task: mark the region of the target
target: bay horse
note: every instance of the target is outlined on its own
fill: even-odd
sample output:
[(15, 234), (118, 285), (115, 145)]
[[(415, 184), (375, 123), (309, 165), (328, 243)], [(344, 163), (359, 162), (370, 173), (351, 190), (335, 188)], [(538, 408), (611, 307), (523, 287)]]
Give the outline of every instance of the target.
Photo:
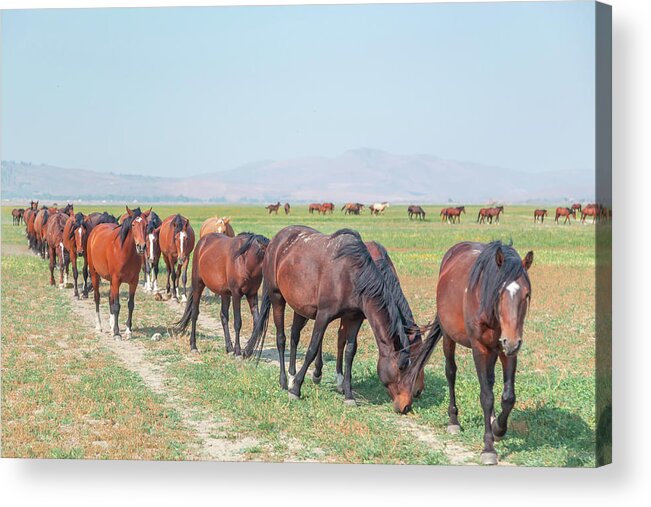
[(361, 210), (362, 212), (365, 206), (361, 203), (347, 203), (340, 209), (345, 212), (344, 213), (345, 215), (350, 214), (360, 215)]
[[(263, 295), (259, 317), (244, 350), (244, 357), (251, 357), (257, 349), (261, 352), (272, 306), (280, 366), (280, 388), (289, 390), (289, 399), (298, 399), (307, 370), (316, 357), (326, 329), (331, 321), (342, 318), (347, 328), (345, 360), (346, 370), (343, 383), (344, 397), (350, 404), (355, 403), (351, 386), (351, 368), (357, 345), (357, 335), (364, 319), (368, 319), (379, 349), (377, 369), (379, 377), (391, 396), (395, 411), (406, 414), (411, 408), (417, 379), (440, 336), (434, 335), (424, 342), (411, 344), (404, 329), (403, 317), (385, 274), (376, 265), (358, 233), (345, 229), (326, 235), (306, 226), (289, 226), (279, 231), (269, 244), (263, 263)], [(293, 341), (300, 341), (300, 330), (307, 319), (316, 320), (303, 365), (289, 384), (285, 368), (285, 345), (284, 314), (286, 303), (294, 310)]]
[(38, 254), (38, 251), (34, 226), (35, 218), (38, 212), (38, 201), (31, 201), (29, 209), (25, 211), (23, 218), (25, 224), (26, 230), (26, 235), (29, 248), (36, 254)]
[(12, 217), (13, 225), (20, 225), (25, 211), (23, 208), (16, 208), (12, 210)]
[(267, 208), (264, 209), (267, 209), (270, 215), (273, 211), (277, 216), (280, 206), (280, 202), (275, 203), (277, 204), (271, 204), (265, 207)]
[[(461, 428), (459, 423), (455, 392), (456, 371), (455, 354), (456, 344), (471, 348), (480, 385), (480, 400), (484, 417), (484, 447), (480, 457), (481, 464), (497, 464), (497, 455), (493, 443), (500, 440), (507, 432), (507, 420), (515, 402), (514, 386), (518, 352), (522, 343), (523, 327), (531, 296), (531, 286), (528, 271), (533, 261), (533, 252), (528, 252), (523, 261), (514, 248), (498, 240), (487, 244), (470, 242), (458, 243), (448, 250), (442, 259), (437, 288), (437, 316), (443, 336), (443, 350), (445, 358), (445, 371), (449, 389), (448, 432), (457, 434)], [(502, 411), (496, 419), (494, 413), (494, 396), (495, 364), (498, 356), (503, 367), (504, 386), (501, 402)]]
[(94, 295), (96, 314), (96, 330), (102, 331), (99, 309), (100, 297), (100, 277), (110, 282), (109, 302), (110, 324), (113, 331), (114, 339), (121, 339), (119, 327), (119, 316), (120, 308), (119, 291), (121, 283), (127, 283), (129, 287), (128, 306), (128, 315), (125, 332), (128, 338), (132, 333), (132, 319), (135, 302), (135, 294), (139, 280), (139, 276), (145, 250), (145, 239), (147, 219), (151, 211), (141, 212), (140, 208), (132, 210), (126, 205), (127, 217), (120, 225), (113, 223), (102, 223), (95, 226), (88, 235), (86, 254)]
[(489, 218), (490, 214), (490, 208), (481, 208), (478, 213), (477, 222), (478, 223), (488, 223)]
[(540, 220), (540, 223), (544, 223), (544, 219), (547, 215), (548, 213), (546, 209), (536, 209), (534, 212), (534, 223), (536, 223)]
[(86, 253), (87, 240), (91, 230), (97, 225), (101, 223), (110, 223), (117, 224), (117, 219), (112, 215), (106, 212), (93, 212), (86, 216), (82, 213), (77, 213), (67, 219), (63, 233), (63, 243), (65, 248), (69, 253), (73, 273), (74, 285), (74, 289), (73, 294), (75, 298), (79, 299), (77, 256), (83, 257), (83, 276), (82, 297), (87, 298), (90, 285), (88, 283), (88, 265)]
[(504, 208), (503, 206), (499, 206), (497, 207), (489, 208), (488, 212), (488, 216), (489, 222), (492, 224), (494, 220), (496, 224), (500, 224), (500, 214), (504, 212)]
[[(372, 241), (364, 243), (377, 267), (383, 274), (386, 282), (395, 298), (411, 346), (422, 343), (420, 329), (415, 322), (412, 312), (400, 286), (396, 270), (385, 248), (377, 242)], [(349, 321), (341, 318), (338, 332), (336, 367), (336, 388), (340, 393), (344, 393), (343, 386), (344, 377), (343, 366), (344, 351), (349, 330)], [(290, 345), (290, 358), (288, 371), (290, 379), (296, 374), (296, 355), (299, 335), (307, 320), (295, 315), (292, 327)], [(312, 376), (314, 383), (319, 385), (322, 375), (323, 360), (322, 353), (322, 347), (319, 347)], [(419, 397), (424, 388), (424, 369), (416, 377), (414, 392), (414, 397)], [(348, 400), (348, 404), (353, 405), (354, 401)]]
[(143, 264), (144, 284), (144, 290), (147, 292), (151, 291), (156, 292), (158, 291), (157, 279), (159, 270), (159, 263), (161, 252), (159, 241), (159, 228), (162, 224), (160, 217), (153, 211), (151, 211), (147, 221), (146, 236), (146, 250)]
[(571, 207), (575, 212), (576, 213), (581, 213), (582, 211), (582, 205), (579, 203), (573, 203)]
[[(576, 219), (576, 214), (574, 210), (570, 208), (564, 207), (557, 207), (555, 215), (555, 221), (558, 225), (560, 216), (565, 218), (564, 224), (569, 222), (571, 225), (570, 215)], [(584, 213), (587, 208), (584, 208)]]
[(324, 215), (328, 213), (332, 214), (333, 212), (335, 207), (333, 203), (323, 203), (321, 206), (319, 211)]
[(465, 206), (458, 206), (460, 207), (447, 208), (446, 213), (447, 220), (451, 223), (460, 223), (460, 217), (461, 213), (466, 213)]
[(235, 233), (232, 227), (230, 217), (212, 217), (205, 220), (202, 224), (200, 230), (200, 238), (210, 233), (217, 233), (224, 234), (230, 237), (234, 237)]
[(290, 204), (286, 202), (284, 205), (284, 210), (286, 215), (290, 214), (290, 208), (291, 210)]
[(597, 204), (587, 204), (583, 209), (581, 213), (581, 223), (585, 223), (586, 217), (591, 216), (592, 218), (592, 224), (594, 224), (600, 216), (601, 212), (601, 207)]
[[(196, 324), (201, 296), (205, 287), (221, 297), (221, 320), (224, 333), (226, 352), (241, 356), (240, 333), (242, 324), (241, 313), (241, 298), (246, 297), (254, 323), (258, 320), (258, 290), (262, 282), (262, 262), (269, 241), (266, 237), (248, 232), (243, 232), (233, 238), (217, 233), (211, 233), (200, 239), (194, 251), (191, 283), (192, 289), (183, 316), (175, 325), (177, 332), (185, 331), (191, 322), (190, 348), (192, 352), (198, 352), (196, 345)], [(229, 329), (229, 309), (232, 299), (233, 305), (235, 340), (234, 349)]]
[(424, 221), (425, 219), (425, 212), (421, 206), (415, 205), (410, 205), (408, 208), (408, 216), (411, 221), (414, 216), (418, 219), (419, 218)]
[(68, 250), (64, 247), (64, 229), (69, 218), (67, 214), (61, 213), (56, 213), (49, 218), (45, 227), (44, 242), (47, 246), (49, 255), (50, 285), (55, 285), (54, 274), (53, 276), (54, 268), (58, 258), (59, 276), (59, 287), (63, 288), (67, 285), (69, 273), (70, 257)]
[(308, 208), (309, 213), (311, 214), (315, 211), (318, 213), (320, 213), (321, 209), (321, 204), (319, 203), (311, 203)]
[(34, 219), (33, 226), (36, 250), (37, 254), (41, 256), (42, 259), (45, 259), (48, 252), (46, 238), (46, 228), (47, 222), (51, 214), (55, 214), (57, 211), (55, 207), (51, 209), (45, 206), (43, 206), (36, 214)]
[(178, 302), (180, 295), (178, 283), (183, 271), (183, 292), (182, 301), (186, 300), (187, 271), (191, 253), (195, 244), (195, 237), (193, 229), (188, 219), (179, 214), (168, 216), (159, 228), (159, 243), (161, 251), (167, 270), (167, 276), (166, 293), (170, 294), (170, 276), (172, 280), (172, 298)]

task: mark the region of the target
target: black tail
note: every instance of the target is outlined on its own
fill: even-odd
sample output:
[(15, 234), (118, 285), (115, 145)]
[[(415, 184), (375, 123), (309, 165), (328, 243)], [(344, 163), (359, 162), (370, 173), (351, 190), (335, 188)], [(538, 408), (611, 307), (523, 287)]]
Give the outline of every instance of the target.
[(192, 319), (192, 309), (194, 296), (194, 292), (195, 291), (191, 290), (186, 305), (183, 315), (179, 321), (174, 323), (174, 331), (177, 333), (181, 333), (185, 332), (188, 326)]
[(260, 356), (263, 347), (269, 319), (271, 306), (270, 291), (268, 284), (265, 279), (263, 286), (263, 293), (261, 305), (257, 321), (254, 325), (252, 334), (243, 351), (243, 357), (248, 358), (252, 356), (257, 349), (257, 356)]
[(430, 329), (423, 343), (423, 346), (415, 360), (417, 364), (416, 372), (425, 366), (425, 364), (431, 355), (437, 343), (439, 342), (443, 335), (438, 315), (437, 314), (433, 323), (430, 325)]

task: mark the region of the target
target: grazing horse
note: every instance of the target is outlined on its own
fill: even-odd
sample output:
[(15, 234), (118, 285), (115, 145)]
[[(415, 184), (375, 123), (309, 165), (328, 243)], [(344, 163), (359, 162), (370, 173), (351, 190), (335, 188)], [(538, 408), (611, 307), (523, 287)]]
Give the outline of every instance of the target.
[(587, 204), (583, 209), (581, 213), (581, 223), (585, 223), (586, 217), (591, 216), (593, 220), (592, 221), (592, 225), (600, 218), (601, 212), (601, 206), (598, 204)]
[(96, 330), (102, 331), (99, 309), (100, 297), (100, 278), (110, 281), (109, 305), (110, 317), (110, 324), (115, 339), (121, 339), (119, 328), (119, 316), (120, 308), (119, 291), (121, 283), (127, 283), (129, 287), (128, 306), (128, 318), (126, 324), (126, 334), (128, 338), (132, 333), (132, 319), (135, 302), (135, 294), (139, 280), (139, 276), (145, 250), (145, 239), (147, 220), (151, 210), (142, 213), (139, 208), (132, 210), (127, 206), (127, 218), (119, 225), (112, 223), (104, 223), (96, 225), (88, 235), (86, 254), (93, 287), (96, 315)]
[(12, 215), (13, 225), (20, 225), (24, 215), (25, 211), (23, 208), (17, 208), (12, 210)]
[(418, 219), (419, 217), (421, 220), (425, 220), (425, 212), (421, 206), (415, 205), (410, 205), (408, 208), (408, 214), (410, 221), (414, 216)]
[(503, 206), (499, 206), (497, 207), (489, 208), (488, 213), (488, 219), (491, 224), (492, 224), (494, 220), (496, 224), (500, 224), (500, 214), (504, 212), (504, 208)]
[[(457, 243), (445, 254), (441, 264), (437, 289), (437, 314), (443, 336), (443, 350), (446, 362), (445, 369), (449, 389), (448, 432), (457, 434), (460, 430), (455, 391), (456, 372), (455, 353), (456, 344), (471, 348), (481, 389), (480, 400), (484, 417), (484, 447), (480, 457), (482, 464), (497, 464), (497, 458), (493, 443), (503, 437), (507, 430), (507, 420), (515, 402), (514, 383), (518, 352), (522, 344), (523, 328), (531, 294), (531, 285), (527, 272), (533, 261), (533, 252), (528, 252), (523, 261), (515, 249), (498, 241), (487, 244), (468, 242)], [(493, 390), (495, 375), (495, 364), (498, 356), (502, 364), (504, 379), (504, 388), (501, 400), (502, 412), (495, 419)]]
[[(420, 330), (414, 320), (412, 312), (400, 286), (395, 268), (385, 248), (377, 242), (366, 242), (365, 245), (379, 270), (383, 273), (386, 283), (390, 286), (401, 315), (405, 329), (408, 333), (408, 339), (411, 345), (422, 342)], [(338, 335), (336, 365), (336, 389), (343, 394), (343, 383), (344, 379), (343, 364), (344, 351), (349, 330), (349, 322), (342, 318), (339, 325)], [(290, 378), (296, 374), (296, 354), (298, 342), (293, 340), (298, 340), (301, 329), (292, 328), (290, 350), (289, 374)], [(323, 361), (322, 354), (322, 347), (320, 347), (315, 360), (315, 368), (312, 375), (315, 385), (321, 382)], [(424, 388), (424, 371), (421, 371), (415, 380), (414, 397), (419, 397)], [(298, 324), (307, 322), (298, 318)]]
[[(56, 213), (49, 218), (45, 227), (45, 232), (44, 236), (49, 252), (50, 285), (55, 285), (54, 275), (53, 274), (55, 264), (58, 258), (58, 265), (60, 274), (59, 287), (63, 288), (67, 285), (68, 281), (70, 258), (69, 252), (64, 245), (64, 232), (66, 223), (70, 217), (63, 213)], [(64, 278), (64, 270), (65, 272), (65, 281)]]
[[(181, 320), (175, 324), (177, 331), (184, 331), (191, 321), (190, 347), (192, 352), (198, 352), (196, 345), (196, 323), (199, 312), (199, 305), (202, 293), (206, 287), (221, 297), (221, 319), (225, 340), (226, 352), (241, 356), (240, 333), (242, 324), (241, 313), (241, 299), (246, 296), (254, 322), (258, 321), (258, 290), (262, 282), (262, 263), (269, 240), (263, 236), (244, 232), (233, 238), (220, 234), (210, 234), (201, 238), (197, 244), (193, 258), (192, 281), (192, 290)], [(235, 339), (235, 348), (233, 349), (229, 328), (229, 309), (232, 298), (233, 308)]]
[(460, 217), (461, 213), (466, 213), (464, 205), (459, 207), (447, 208), (446, 212), (446, 216), (449, 223), (460, 223)]
[(231, 221), (230, 217), (212, 217), (205, 220), (201, 226), (200, 231), (200, 238), (210, 233), (217, 233), (224, 234), (230, 237), (234, 237), (235, 235), (234, 231), (231, 225)]
[(548, 213), (546, 209), (536, 209), (534, 212), (534, 223), (536, 223), (540, 220), (540, 223), (544, 223), (544, 219), (547, 215)]
[[(280, 387), (288, 390), (290, 399), (299, 399), (301, 388), (308, 368), (315, 358), (321, 345), (326, 328), (331, 321), (342, 318), (347, 328), (345, 360), (346, 368), (343, 384), (345, 400), (350, 404), (354, 403), (351, 382), (351, 368), (357, 345), (357, 335), (363, 321), (366, 317), (375, 336), (379, 351), (377, 369), (379, 377), (391, 396), (395, 411), (405, 413), (410, 410), (415, 390), (416, 380), (440, 336), (433, 337), (425, 342), (411, 344), (404, 328), (404, 319), (393, 291), (394, 284), (387, 282), (388, 273), (379, 269), (357, 232), (345, 229), (328, 236), (305, 226), (290, 226), (281, 230), (270, 242), (263, 263), (263, 296), (259, 317), (244, 351), (244, 357), (251, 357), (257, 349), (262, 350), (270, 313), (273, 305), (273, 311), (280, 366)], [(285, 369), (285, 343), (284, 314), (286, 303), (294, 310), (294, 321), (292, 327), (292, 341), (300, 341), (299, 334), (307, 319), (316, 320), (303, 365), (289, 384)]]
[(389, 206), (388, 202), (377, 202), (370, 205), (369, 208), (371, 212), (371, 214), (377, 216), (381, 214), (384, 214), (385, 209)]
[(277, 216), (280, 206), (280, 202), (275, 203), (277, 204), (271, 204), (265, 207), (267, 208), (264, 209), (267, 209), (270, 215), (273, 211)]
[(335, 206), (333, 203), (323, 203), (320, 208), (320, 213), (324, 214), (328, 213), (332, 214), (334, 210)]
[(573, 203), (571, 207), (575, 212), (576, 213), (581, 213), (582, 211), (582, 205), (579, 203)]
[[(565, 207), (557, 207), (555, 215), (555, 221), (558, 225), (560, 216), (565, 218), (564, 224), (569, 222), (571, 225), (570, 215), (576, 219), (576, 215), (575, 210)], [(584, 211), (588, 208), (585, 208), (584, 210)]]
[(146, 231), (146, 247), (145, 258), (143, 263), (144, 283), (144, 290), (147, 292), (151, 291), (158, 292), (157, 280), (159, 269), (159, 263), (161, 252), (159, 241), (159, 228), (162, 224), (160, 217), (153, 211), (151, 211), (148, 220)]
[(190, 258), (195, 242), (195, 237), (193, 229), (188, 219), (178, 214), (169, 216), (165, 219), (159, 229), (159, 243), (161, 251), (167, 270), (167, 276), (166, 293), (170, 294), (170, 275), (172, 280), (172, 296), (177, 302), (180, 296), (180, 292), (178, 286), (178, 281), (181, 277), (181, 273), (183, 270), (183, 292), (182, 301), (186, 300), (187, 271)]
[(361, 210), (362, 212), (365, 206), (361, 203), (347, 203), (340, 209), (345, 212), (344, 213), (345, 215), (350, 214), (360, 215)]
[(308, 210), (310, 214), (313, 214), (314, 210), (315, 211), (318, 213), (320, 213), (321, 209), (321, 204), (319, 203), (313, 203), (309, 205)]
[(77, 256), (83, 256), (83, 278), (82, 297), (87, 298), (90, 285), (88, 283), (88, 266), (86, 252), (87, 242), (88, 236), (93, 227), (101, 223), (112, 223), (116, 225), (117, 221), (115, 217), (106, 212), (101, 213), (97, 212), (93, 212), (86, 216), (82, 213), (78, 213), (68, 218), (63, 233), (63, 241), (65, 249), (69, 252), (73, 270), (74, 288), (73, 295), (79, 299), (78, 282)]
[(290, 214), (290, 210), (291, 208), (290, 204), (286, 202), (284, 205), (284, 210), (286, 215)]

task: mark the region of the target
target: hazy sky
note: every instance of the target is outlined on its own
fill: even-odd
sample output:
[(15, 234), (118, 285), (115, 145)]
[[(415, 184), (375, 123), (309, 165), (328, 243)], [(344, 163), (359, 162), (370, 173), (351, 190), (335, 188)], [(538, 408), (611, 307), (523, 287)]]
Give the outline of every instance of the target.
[(251, 161), (310, 155), (335, 156), (350, 148), (369, 147), (404, 154), (423, 153), (533, 172), (564, 169), (594, 168), (594, 2), (202, 8), (114, 9), (2, 11), (2, 159), (126, 173), (185, 175), (232, 168)]

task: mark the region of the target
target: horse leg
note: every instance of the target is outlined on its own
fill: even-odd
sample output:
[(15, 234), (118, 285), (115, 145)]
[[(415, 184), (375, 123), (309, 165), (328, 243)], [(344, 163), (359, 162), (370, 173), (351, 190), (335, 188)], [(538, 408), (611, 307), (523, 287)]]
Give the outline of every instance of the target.
[(480, 400), (483, 411), (485, 427), (484, 438), (484, 447), (480, 457), (480, 462), (485, 465), (493, 465), (497, 464), (497, 454), (494, 448), (494, 438), (492, 430), (492, 419), (494, 416), (494, 395), (493, 391), (494, 381), (494, 371), (497, 358), (497, 352), (488, 350), (480, 344), (475, 342), (472, 347), (473, 357), (475, 364), (480, 385)]
[(314, 360), (328, 324), (331, 320), (330, 315), (318, 310), (310, 343), (306, 353), (305, 359), (301, 368), (297, 373), (292, 384), (289, 388), (289, 395), (290, 399), (299, 399), (301, 387), (305, 377), (308, 368)]
[(110, 324), (113, 331), (113, 338), (117, 340), (121, 340), (121, 336), (119, 330), (119, 314), (120, 310), (119, 291), (119, 286), (120, 284), (118, 279), (115, 278), (111, 280), (110, 295), (109, 299), (110, 313)]
[(85, 299), (88, 298), (88, 265), (86, 256), (84, 254), (83, 276), (84, 280), (84, 284), (82, 293), (82, 297)]
[(143, 287), (145, 292), (147, 292), (151, 291), (150, 275), (151, 269), (150, 265), (149, 260), (146, 256), (145, 259), (143, 263), (143, 269), (142, 269), (144, 276), (144, 283)]
[(501, 351), (499, 357), (502, 365), (504, 385), (501, 401), (501, 406), (502, 410), (498, 417), (492, 423), (492, 430), (495, 442), (501, 440), (507, 431), (507, 422), (516, 400), (515, 391), (515, 373), (517, 365), (517, 356), (507, 356)]
[(187, 301), (187, 272), (190, 258), (188, 256), (183, 264), (183, 275), (182, 279), (183, 285), (183, 292), (182, 301), (185, 302)]
[[(125, 333), (129, 338), (132, 333), (132, 320), (133, 312), (135, 304), (135, 294), (138, 286), (139, 278), (138, 276), (133, 283), (129, 283), (128, 308), (128, 316), (126, 324), (126, 329)], [(117, 316), (116, 319), (117, 322)]]
[(179, 302), (179, 295), (180, 297), (178, 286), (179, 281), (181, 273), (181, 264), (174, 264), (172, 268), (172, 294), (175, 301)]
[(359, 317), (355, 318), (346, 318), (345, 328), (347, 328), (345, 357), (346, 365), (343, 384), (344, 398), (344, 403), (347, 405), (355, 406), (356, 404), (353, 394), (352, 387), (352, 363), (357, 350), (357, 336), (360, 328), (363, 321), (363, 317)]
[(55, 258), (55, 254), (51, 255), (50, 255), (49, 261), (50, 279), (50, 285), (53, 286), (55, 285), (55, 282), (53, 274), (54, 270)]
[(294, 312), (292, 325), (290, 339), (290, 350), (289, 373), (291, 376), (295, 376), (296, 372), (296, 361), (297, 349), (300, 339), (300, 335), (307, 322), (307, 318), (304, 317), (295, 312)]
[(348, 322), (342, 318), (340, 321), (340, 325), (338, 331), (337, 349), (336, 366), (336, 390), (343, 394), (343, 385), (344, 381), (343, 368), (343, 362), (344, 350), (346, 343), (346, 339), (348, 332)]
[(322, 376), (323, 362), (322, 341), (319, 345), (318, 349), (314, 363), (315, 367), (312, 373), (312, 377), (314, 384), (320, 384)]
[(447, 429), (448, 433), (455, 434), (459, 433), (461, 429), (458, 419), (458, 409), (456, 403), (456, 396), (455, 389), (457, 366), (455, 360), (455, 356), (456, 342), (444, 334), (443, 341), (443, 350), (446, 362), (445, 367), (445, 372), (449, 390), (449, 403), (448, 412), (449, 420)]
[(242, 325), (241, 310), (241, 303), (242, 295), (234, 292), (232, 296), (233, 302), (234, 328), (235, 332), (235, 341), (234, 354), (237, 356), (241, 356), (240, 337), (240, 333)]
[(229, 328), (229, 312), (231, 300), (231, 295), (225, 294), (221, 296), (221, 309), (220, 316), (225, 338), (225, 345), (227, 354), (233, 352), (233, 345), (231, 339)]
[[(279, 360), (280, 373), (279, 380), (281, 389), (288, 390), (288, 381), (285, 366), (285, 349), (286, 337), (284, 327), (284, 316), (286, 303), (281, 294), (272, 292), (270, 295), (272, 307), (274, 322), (276, 329), (276, 342)], [(291, 378), (291, 382), (293, 385), (293, 375)]]
[(202, 293), (205, 287), (204, 281), (200, 278), (192, 283), (192, 293), (191, 324), (190, 347), (190, 352), (198, 352), (196, 345), (196, 325), (199, 313), (199, 305)]
[(169, 259), (168, 259), (166, 255), (163, 256), (164, 262), (166, 266), (167, 272), (166, 294), (170, 294), (170, 279), (172, 270)]
[(73, 282), (74, 286), (73, 295), (76, 299), (79, 299), (78, 282), (78, 278), (77, 257), (76, 253), (73, 252), (71, 255), (72, 268), (73, 276)]
[[(154, 272), (152, 283), (152, 291), (157, 292), (158, 290), (157, 280), (159, 269), (159, 262), (157, 259), (153, 264), (153, 274)], [(150, 272), (150, 277), (151, 275), (151, 270)]]
[(99, 293), (100, 278), (98, 274), (93, 270), (91, 270), (91, 283), (92, 281), (94, 299), (96, 312), (96, 330), (102, 332), (100, 313), (99, 307), (100, 301), (100, 291)]

